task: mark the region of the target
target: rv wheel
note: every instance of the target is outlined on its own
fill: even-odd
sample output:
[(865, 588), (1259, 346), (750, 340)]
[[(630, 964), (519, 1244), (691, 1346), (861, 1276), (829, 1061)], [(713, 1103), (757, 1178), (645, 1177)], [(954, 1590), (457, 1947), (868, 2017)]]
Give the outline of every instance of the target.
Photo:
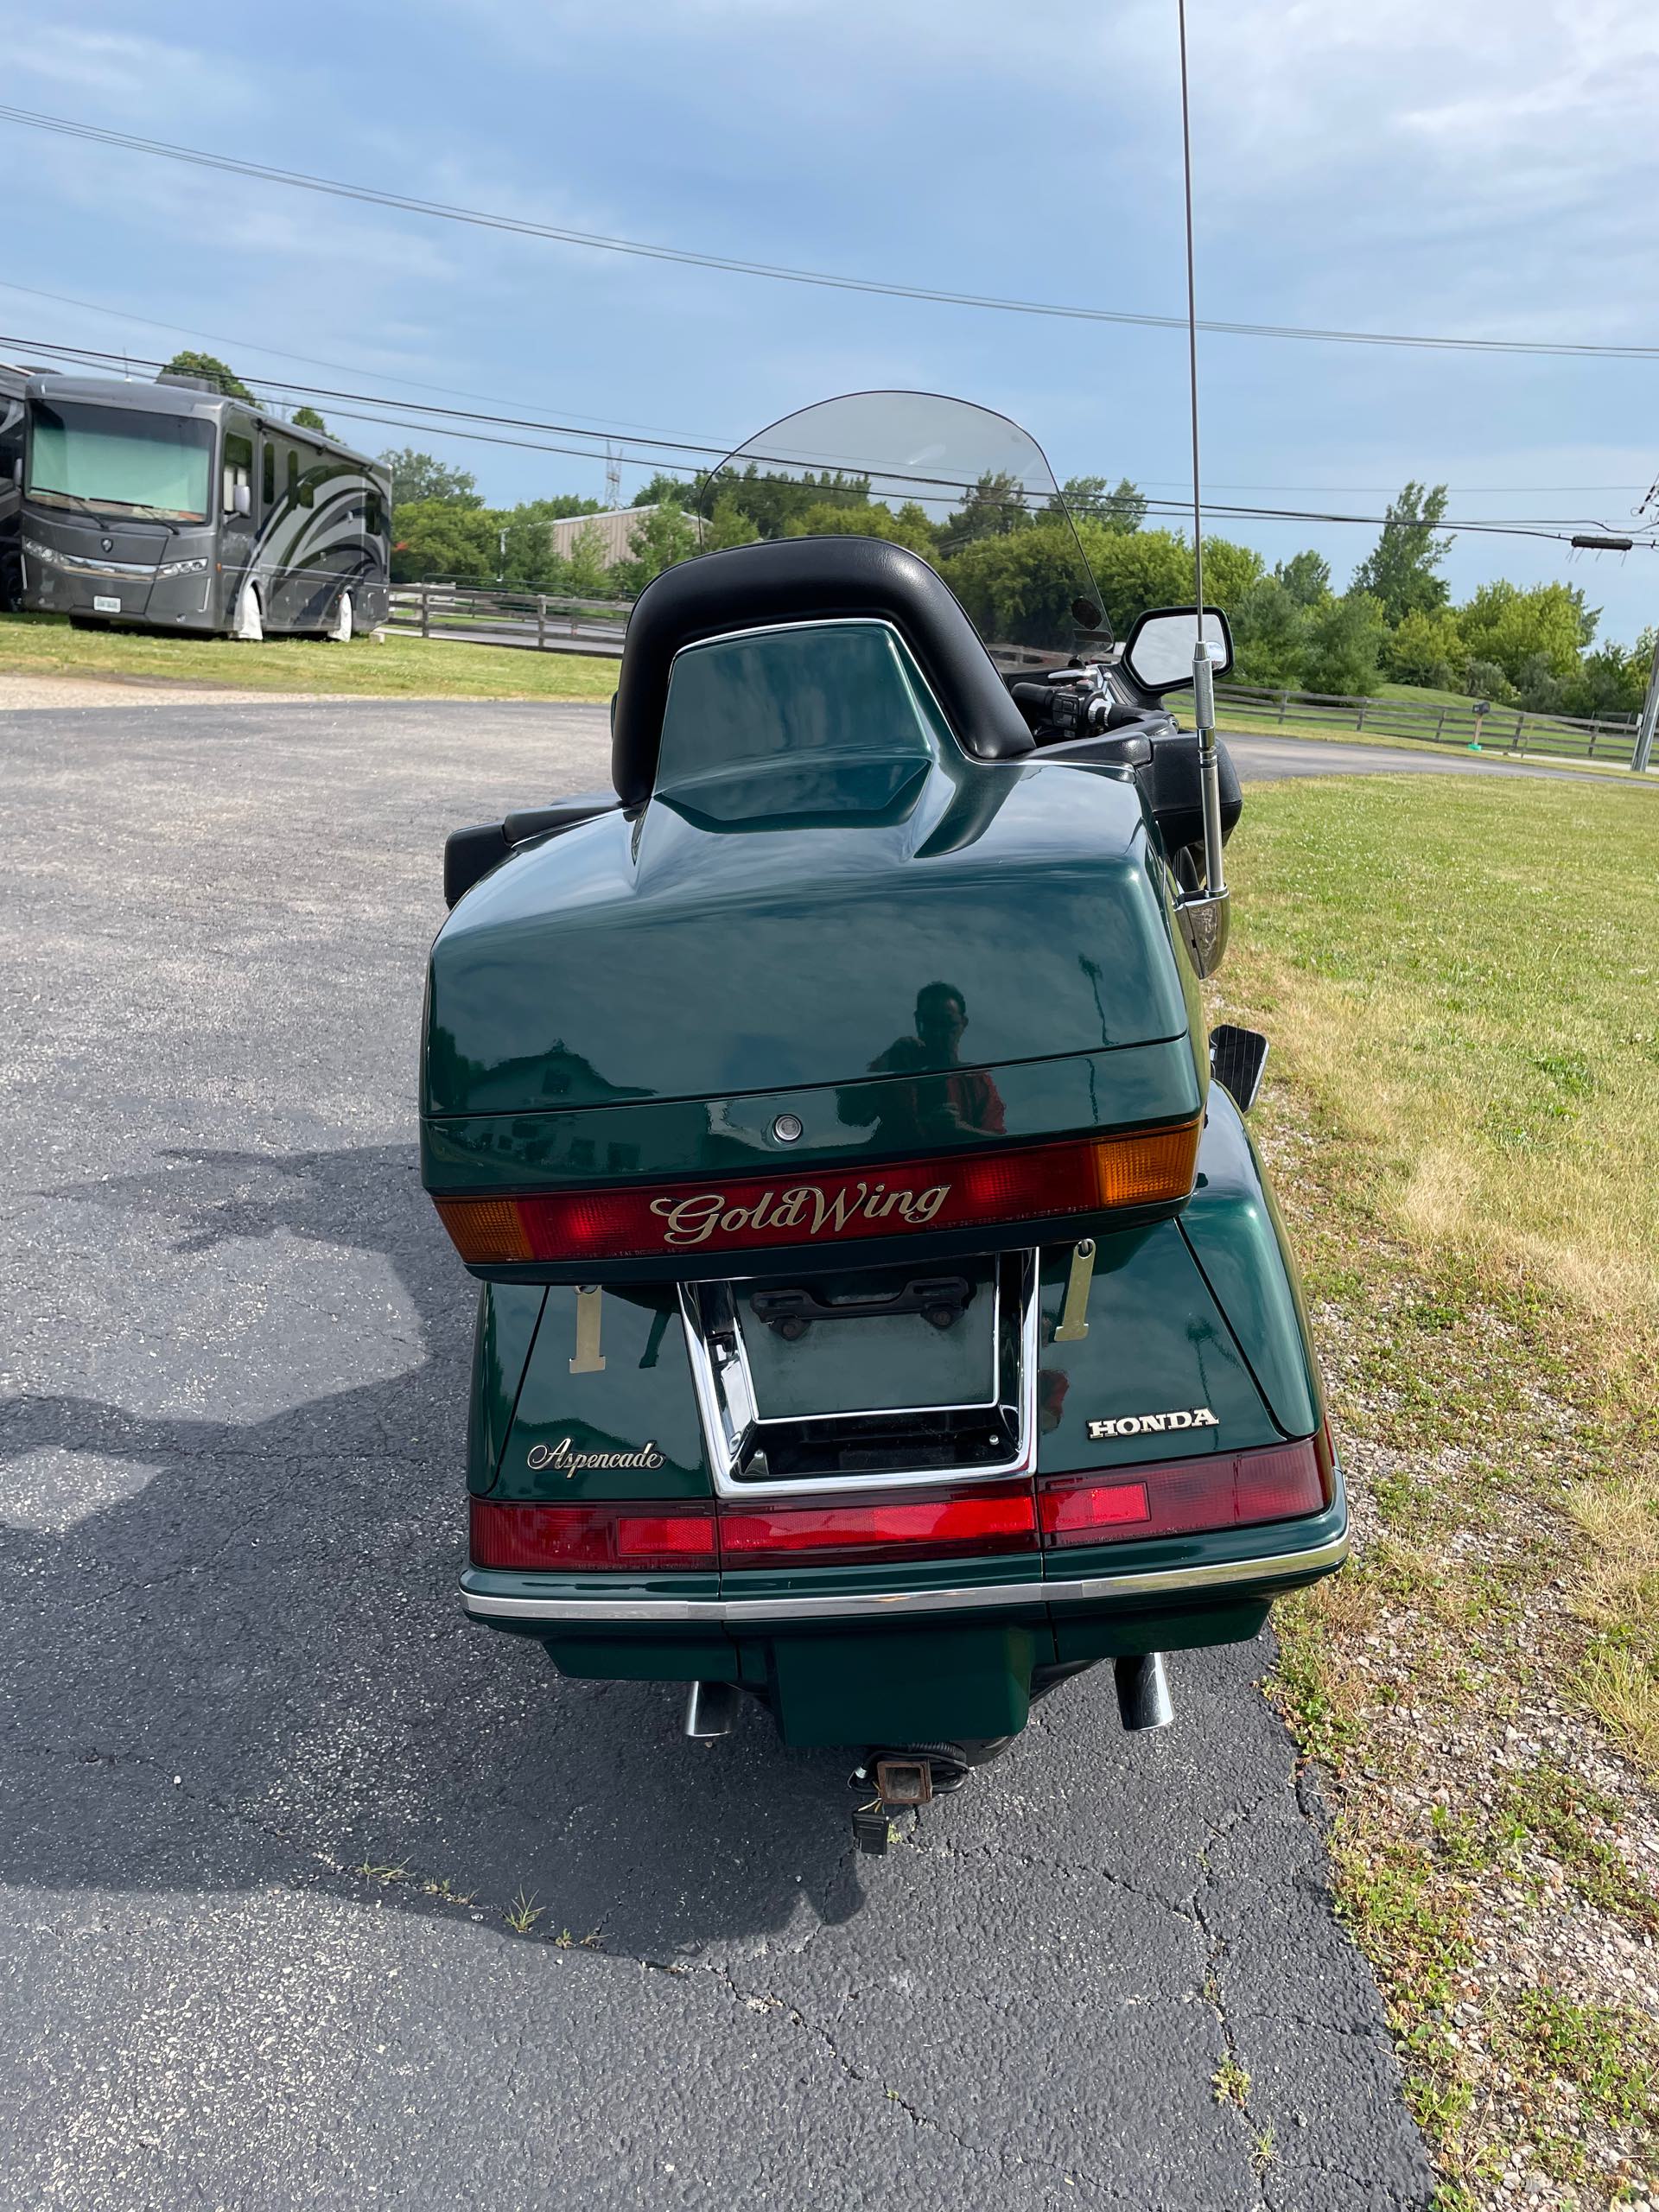
[(353, 611), (351, 595), (348, 591), (342, 591), (338, 602), (335, 624), (329, 634), (332, 642), (351, 642), (353, 636)]
[(233, 636), (240, 641), (262, 643), (264, 639), (262, 607), (257, 588), (251, 581), (244, 586), (238, 599)]

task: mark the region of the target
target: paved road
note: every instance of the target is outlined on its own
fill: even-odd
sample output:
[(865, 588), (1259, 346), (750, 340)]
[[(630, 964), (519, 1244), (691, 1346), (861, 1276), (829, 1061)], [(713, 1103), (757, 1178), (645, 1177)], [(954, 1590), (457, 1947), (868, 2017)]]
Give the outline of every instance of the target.
[[(1374, 747), (1330, 741), (1224, 733), (1227, 747), (1242, 779), (1261, 780), (1279, 778), (1358, 773), (1419, 773), (1541, 778), (1607, 784), (1619, 781), (1599, 772), (1509, 760), (1501, 757), (1418, 748)], [(1643, 779), (1649, 787), (1659, 787), (1659, 777)]]
[[(1263, 1646), (1177, 1659), (1178, 1726), (1152, 1739), (1121, 1734), (1106, 1674), (1063, 1688), (1013, 1752), (884, 1862), (849, 1854), (842, 1760), (780, 1751), (759, 1713), (713, 1748), (684, 1744), (673, 1691), (559, 1681), (536, 1649), (465, 1625), (455, 1605), (471, 1291), (418, 1189), (411, 1109), (423, 952), (436, 925), (442, 831), (594, 777), (603, 717), (578, 709), (161, 703), (0, 715), (10, 834), (0, 940), (4, 1223), (0, 1242), (0, 2207), (97, 2212), (486, 2207), (929, 2208), (1391, 2212), (1427, 2203), (1427, 2181), (1368, 1976), (1331, 1917), (1318, 1808), (1298, 1789), (1290, 1745), (1256, 1692)], [(1227, 2056), (1250, 2075), (1248, 2116), (1212, 2094)], [(525, 1936), (504, 1919), (521, 1893), (538, 1916)]]

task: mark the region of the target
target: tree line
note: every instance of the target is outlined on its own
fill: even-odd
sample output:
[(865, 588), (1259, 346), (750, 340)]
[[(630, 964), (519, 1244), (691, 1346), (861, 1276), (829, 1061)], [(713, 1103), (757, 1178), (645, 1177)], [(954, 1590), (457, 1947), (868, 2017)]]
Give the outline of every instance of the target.
[[(1145, 607), (1180, 603), (1194, 589), (1191, 540), (1173, 530), (1147, 527), (1147, 500), (1132, 482), (1086, 475), (1068, 479), (1060, 500), (1033, 506), (1010, 480), (987, 475), (947, 514), (872, 497), (868, 481), (836, 473), (765, 474), (753, 463), (721, 477), (705, 517), (696, 514), (701, 486), (663, 473), (639, 489), (629, 555), (607, 567), (601, 533), (579, 529), (564, 556), (553, 552), (550, 524), (601, 512), (598, 500), (567, 495), (489, 508), (471, 474), (410, 448), (380, 454), (393, 480), (393, 581), (497, 582), (573, 597), (634, 597), (661, 570), (697, 553), (782, 536), (849, 533), (881, 537), (913, 548), (938, 567), (982, 631), (1011, 642), (1045, 642), (1058, 633), (1073, 588), (1072, 529), (1095, 578), (1109, 622), (1121, 636)], [(1586, 716), (1635, 712), (1641, 705), (1656, 633), (1645, 630), (1632, 646), (1595, 642), (1599, 617), (1579, 586), (1489, 582), (1455, 606), (1444, 575), (1447, 487), (1410, 481), (1389, 505), (1377, 542), (1339, 592), (1325, 558), (1310, 550), (1270, 566), (1254, 549), (1206, 535), (1203, 554), (1207, 597), (1227, 610), (1236, 642), (1236, 681), (1351, 696), (1393, 681), (1547, 712)], [(247, 388), (214, 356), (187, 352), (168, 365), (251, 400)], [(326, 428), (313, 409), (301, 408), (292, 418), (298, 427)]]
[[(1063, 486), (1064, 508), (1032, 506), (1008, 484), (985, 478), (951, 514), (935, 520), (919, 503), (873, 499), (867, 483), (828, 473), (784, 477), (749, 468), (722, 480), (703, 523), (695, 518), (698, 486), (662, 474), (639, 490), (632, 556), (607, 570), (596, 536), (586, 549), (581, 531), (564, 562), (550, 554), (546, 523), (598, 510), (598, 503), (569, 498), (486, 508), (471, 477), (408, 450), (380, 456), (394, 474), (394, 575), (489, 579), (580, 594), (632, 596), (664, 568), (696, 553), (779, 536), (857, 533), (910, 545), (939, 568), (983, 632), (1016, 643), (1052, 638), (1071, 585), (1071, 532), (1075, 528), (1112, 627), (1121, 636), (1145, 607), (1180, 603), (1194, 589), (1191, 539), (1166, 527), (1146, 527), (1147, 502), (1133, 483), (1078, 476)], [(1324, 557), (1310, 549), (1270, 566), (1255, 549), (1205, 534), (1205, 596), (1227, 609), (1235, 634), (1237, 682), (1342, 695), (1371, 695), (1386, 681), (1446, 690), (1536, 711), (1594, 717), (1639, 709), (1656, 639), (1649, 630), (1632, 646), (1594, 642), (1599, 617), (1579, 586), (1489, 582), (1456, 605), (1441, 571), (1450, 539), (1440, 531), (1447, 487), (1412, 482), (1390, 504), (1376, 543), (1340, 591)]]

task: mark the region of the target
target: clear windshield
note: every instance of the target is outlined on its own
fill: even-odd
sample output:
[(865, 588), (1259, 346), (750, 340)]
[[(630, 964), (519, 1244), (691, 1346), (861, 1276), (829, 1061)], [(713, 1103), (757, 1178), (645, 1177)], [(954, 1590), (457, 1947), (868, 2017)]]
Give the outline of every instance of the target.
[(79, 403), (56, 404), (36, 399), (32, 409), (33, 428), (26, 493), (51, 505), (78, 505), (182, 522), (203, 522), (208, 518), (213, 427), (209, 420)]
[(706, 550), (786, 536), (855, 534), (881, 537), (918, 550), (949, 582), (995, 658), (1007, 667), (1063, 663), (1082, 649), (1096, 654), (1107, 641), (1099, 594), (1052, 472), (1036, 441), (1002, 415), (945, 396), (876, 391), (829, 400), (785, 418), (735, 450), (703, 483), (699, 497)]

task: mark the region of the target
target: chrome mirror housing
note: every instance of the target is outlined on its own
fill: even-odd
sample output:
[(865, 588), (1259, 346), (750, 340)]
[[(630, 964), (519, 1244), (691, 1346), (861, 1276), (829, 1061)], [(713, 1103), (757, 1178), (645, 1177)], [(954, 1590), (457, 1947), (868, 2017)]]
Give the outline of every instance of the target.
[(1174, 913), (1195, 971), (1201, 979), (1208, 979), (1217, 971), (1226, 951), (1230, 924), (1230, 893), (1224, 888), (1214, 895), (1205, 890), (1195, 891), (1178, 900)]

